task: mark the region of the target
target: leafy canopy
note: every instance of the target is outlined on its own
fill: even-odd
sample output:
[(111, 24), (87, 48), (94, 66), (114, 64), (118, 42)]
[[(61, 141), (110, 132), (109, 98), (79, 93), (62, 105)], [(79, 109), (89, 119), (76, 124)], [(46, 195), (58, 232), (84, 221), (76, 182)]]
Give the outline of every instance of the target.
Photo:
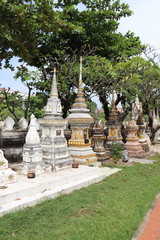
[[(65, 1), (61, 0), (57, 1), (47, 0), (13, 0), (1, 0), (0, 5), (0, 64), (4, 58), (6, 62), (5, 66), (9, 67), (9, 61), (13, 56), (17, 56), (30, 65), (38, 67), (43, 65), (52, 58), (61, 62), (66, 60), (59, 57), (65, 52), (71, 55), (74, 50), (79, 52), (83, 46), (87, 49), (96, 47), (96, 54), (106, 57), (109, 59), (116, 60), (120, 59), (122, 56), (129, 57), (140, 52), (140, 48), (141, 44), (139, 38), (134, 36), (134, 34), (129, 32), (124, 36), (117, 31), (120, 18), (130, 16), (132, 13), (127, 4), (122, 3), (118, 0), (113, 1), (109, 0), (86, 1), (72, 0)], [(82, 3), (83, 9), (79, 8)]]

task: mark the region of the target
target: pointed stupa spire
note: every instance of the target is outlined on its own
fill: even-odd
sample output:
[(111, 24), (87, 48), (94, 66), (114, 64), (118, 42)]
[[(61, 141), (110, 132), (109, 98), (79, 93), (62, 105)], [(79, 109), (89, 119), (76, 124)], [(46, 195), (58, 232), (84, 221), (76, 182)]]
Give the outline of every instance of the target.
[(82, 81), (82, 57), (80, 57), (80, 70), (79, 77), (79, 81), (78, 94), (81, 93), (83, 94), (83, 90), (82, 85), (83, 84)]
[(82, 84), (83, 86), (82, 77), (82, 57), (80, 57), (80, 66), (79, 81), (78, 89), (77, 98), (75, 99), (75, 103), (74, 103), (72, 108), (71, 111), (71, 112), (75, 110), (72, 109), (83, 109), (83, 111), (88, 112), (89, 110), (87, 109), (87, 105), (86, 105), (84, 96), (83, 91), (83, 89)]
[(115, 108), (115, 95), (114, 97), (115, 92), (114, 89), (112, 92), (112, 100), (111, 107), (114, 108)]
[[(111, 122), (114, 121), (116, 123), (119, 119), (117, 109), (115, 103), (115, 90), (113, 90), (112, 93), (111, 110), (109, 116), (109, 121), (111, 121)], [(108, 123), (110, 124), (110, 122)]]
[(56, 79), (56, 68), (54, 65), (53, 74), (53, 78), (52, 83), (50, 97), (52, 98), (56, 98), (54, 97), (58, 98), (57, 84)]
[(31, 116), (31, 119), (28, 132), (27, 131), (25, 142), (26, 140), (26, 144), (39, 144), (40, 142), (40, 138), (38, 133), (36, 129), (36, 119), (33, 113)]
[(45, 117), (48, 117), (49, 116), (53, 118), (53, 117), (58, 118), (56, 117), (60, 118), (59, 117), (61, 118), (62, 112), (61, 103), (59, 98), (58, 97), (57, 85), (56, 78), (56, 68), (54, 65), (53, 74), (53, 78), (51, 87), (51, 91), (50, 96), (47, 101), (47, 104), (45, 110)]

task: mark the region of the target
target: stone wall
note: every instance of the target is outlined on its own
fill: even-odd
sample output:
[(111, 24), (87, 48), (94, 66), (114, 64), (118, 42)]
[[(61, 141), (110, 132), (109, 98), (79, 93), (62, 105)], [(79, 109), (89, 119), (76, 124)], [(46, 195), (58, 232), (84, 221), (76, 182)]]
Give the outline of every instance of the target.
[(4, 152), (4, 154), (6, 158), (9, 162), (18, 162), (22, 161), (22, 149), (25, 142), (25, 138), (27, 131), (13, 131), (15, 130), (9, 131), (2, 131), (0, 128), (0, 147)]
[[(0, 150), (1, 148), (4, 152), (5, 158), (10, 162), (21, 162), (22, 160), (22, 152), (23, 146), (25, 142), (25, 138), (27, 133), (27, 130), (23, 131), (17, 131), (13, 130), (9, 131), (10, 130), (3, 131), (0, 127)], [(65, 131), (64, 131), (66, 139), (68, 140), (69, 139), (71, 135), (71, 131), (67, 130)], [(41, 134), (40, 131), (39, 133)]]

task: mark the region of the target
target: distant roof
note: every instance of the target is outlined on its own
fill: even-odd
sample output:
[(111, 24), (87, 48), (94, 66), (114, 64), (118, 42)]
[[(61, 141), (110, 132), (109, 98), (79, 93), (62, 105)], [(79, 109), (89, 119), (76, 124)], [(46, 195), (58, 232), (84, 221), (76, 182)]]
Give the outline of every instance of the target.
[[(19, 92), (21, 91), (11, 90), (11, 89), (7, 92), (11, 93), (18, 92), (21, 96), (26, 97), (29, 95), (27, 93)], [(0, 92), (4, 90), (9, 90), (5, 88), (0, 88)]]

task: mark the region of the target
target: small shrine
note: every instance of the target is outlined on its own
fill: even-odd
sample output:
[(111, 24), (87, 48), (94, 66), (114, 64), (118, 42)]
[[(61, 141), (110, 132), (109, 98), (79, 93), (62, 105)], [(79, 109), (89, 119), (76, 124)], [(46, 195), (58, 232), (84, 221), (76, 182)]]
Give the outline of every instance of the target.
[(68, 142), (68, 143), (72, 158), (75, 160), (73, 161), (83, 164), (88, 164), (92, 163), (97, 162), (97, 158), (95, 153), (91, 147), (91, 141), (89, 137), (89, 131), (90, 125), (93, 121), (93, 119), (89, 113), (89, 109), (87, 109), (87, 106), (85, 102), (82, 85), (82, 58), (80, 58), (80, 67), (79, 84), (77, 97), (75, 100), (75, 102), (70, 110), (70, 114), (67, 118), (69, 124), (71, 128), (71, 138)]
[(113, 91), (112, 96), (111, 111), (110, 113), (108, 123), (107, 121), (108, 133), (107, 140), (105, 146), (107, 152), (109, 155), (112, 149), (112, 144), (114, 143), (118, 143), (122, 145), (124, 145), (122, 141), (121, 129), (121, 125), (119, 117), (119, 114), (115, 105), (114, 93)]
[(27, 133), (24, 146), (23, 147), (23, 160), (20, 166), (20, 173), (27, 175), (28, 175), (29, 172), (34, 172), (34, 173), (36, 176), (44, 173), (45, 165), (42, 160), (42, 151), (40, 143), (40, 138), (38, 133), (36, 129), (36, 119), (34, 115), (32, 113), (28, 132)]
[(109, 159), (109, 157), (106, 152), (104, 145), (106, 140), (106, 136), (104, 132), (104, 127), (105, 127), (102, 121), (100, 119), (99, 121), (95, 121), (92, 127), (92, 135), (91, 139), (93, 147), (94, 152), (96, 153), (97, 159), (99, 161), (103, 161)]
[(70, 155), (70, 152), (64, 135), (64, 131), (66, 128), (67, 124), (67, 120), (63, 119), (62, 116), (62, 109), (60, 100), (58, 97), (56, 78), (56, 69), (54, 66), (54, 71), (52, 84), (50, 96), (47, 102), (47, 104), (45, 110), (45, 114), (44, 118), (39, 120), (42, 130), (41, 142), (43, 159), (44, 163), (48, 166), (48, 171), (55, 170), (56, 170), (62, 167), (66, 167), (71, 165), (73, 161)]
[(148, 152), (149, 150), (150, 141), (149, 138), (145, 132), (146, 128), (146, 125), (144, 121), (143, 116), (142, 108), (143, 107), (139, 108), (138, 113), (137, 126), (138, 124), (138, 134), (137, 132), (139, 139), (139, 143), (141, 144), (142, 148), (145, 152)]
[(138, 126), (135, 119), (134, 118), (132, 114), (132, 117), (128, 124), (127, 129), (127, 135), (126, 142), (125, 146), (127, 150), (129, 155), (132, 157), (142, 157), (144, 154), (144, 150), (142, 148), (141, 144), (139, 142), (139, 138), (137, 134), (138, 132)]
[(13, 183), (17, 181), (17, 173), (8, 167), (8, 163), (7, 159), (5, 159), (3, 151), (0, 148), (0, 186), (4, 186), (6, 184)]
[(139, 102), (139, 98), (137, 94), (136, 97), (135, 102), (132, 103), (132, 117), (137, 121), (138, 120), (139, 112), (139, 111), (142, 107), (142, 105), (140, 101)]

